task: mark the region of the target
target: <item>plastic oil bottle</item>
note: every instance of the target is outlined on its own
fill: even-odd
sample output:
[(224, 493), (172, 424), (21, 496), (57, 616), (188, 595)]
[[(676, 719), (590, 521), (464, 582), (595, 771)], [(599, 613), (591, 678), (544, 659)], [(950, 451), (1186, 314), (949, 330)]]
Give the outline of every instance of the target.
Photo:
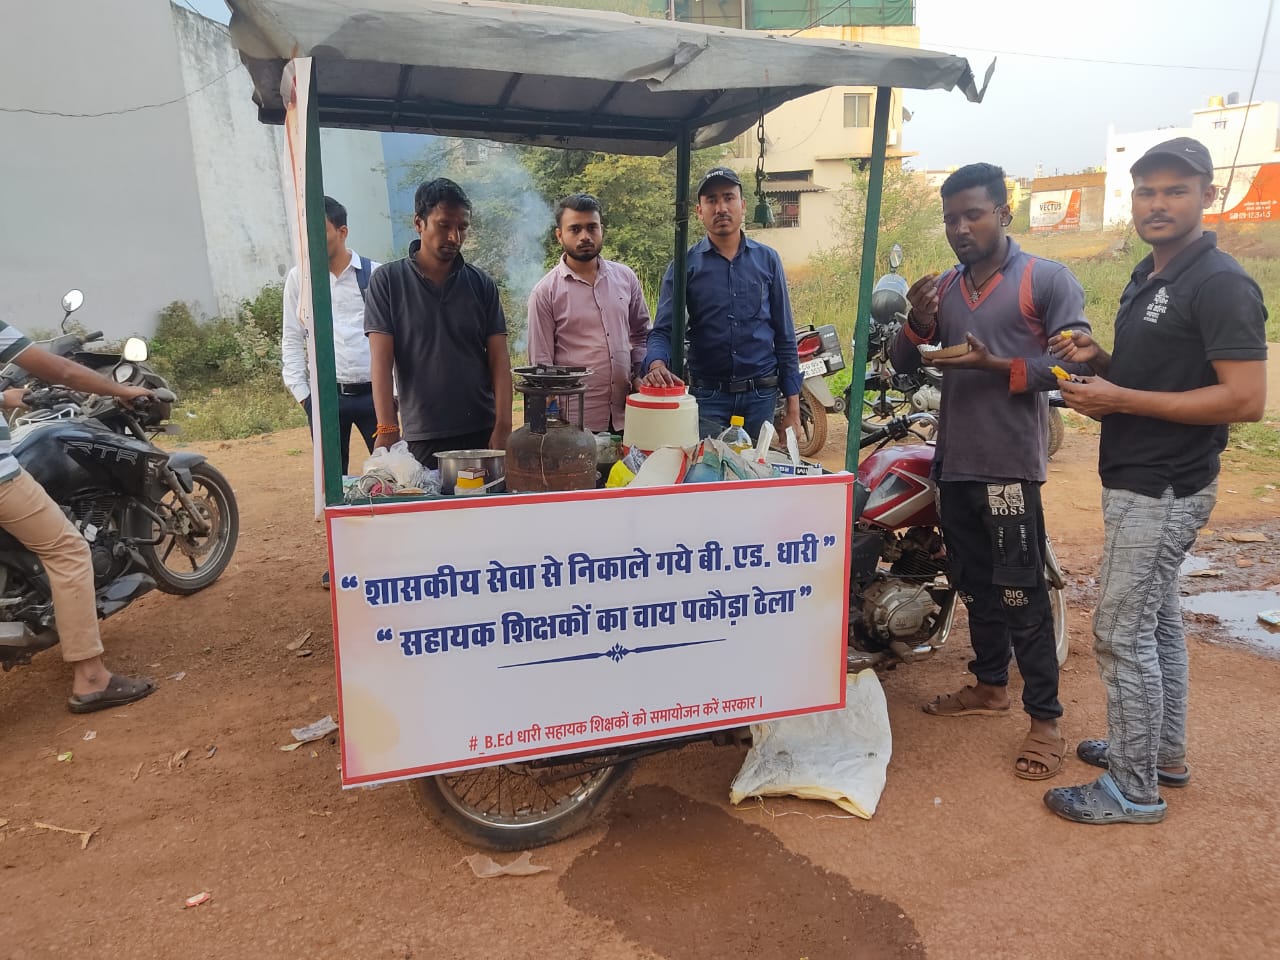
[(718, 439), (723, 442), (736, 452), (742, 454), (749, 454), (754, 446), (750, 436), (745, 429), (743, 415), (733, 415), (730, 419), (730, 426), (720, 434)]

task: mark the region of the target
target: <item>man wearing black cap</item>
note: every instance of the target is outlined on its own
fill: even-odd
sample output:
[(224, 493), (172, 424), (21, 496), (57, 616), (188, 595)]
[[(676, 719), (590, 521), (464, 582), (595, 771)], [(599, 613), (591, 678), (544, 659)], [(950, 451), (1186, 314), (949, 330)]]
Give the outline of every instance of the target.
[[(782, 263), (774, 250), (747, 237), (741, 229), (746, 209), (739, 175), (728, 167), (714, 167), (703, 176), (698, 186), (697, 214), (708, 234), (688, 250), (687, 295), (690, 391), (698, 403), (700, 418), (727, 426), (731, 416), (743, 415), (746, 429), (755, 439), (763, 422), (773, 419), (779, 390), (786, 399), (786, 412), (780, 428), (799, 428), (799, 396), (803, 380), (799, 370), (792, 316)], [(655, 385), (680, 385), (683, 381), (668, 367), (671, 357), (674, 275), (674, 263), (665, 272), (654, 325), (648, 336), (647, 354), (642, 364), (645, 382)]]
[(1079, 332), (1050, 346), (1058, 357), (1088, 364), (1097, 376), (1061, 385), (1067, 404), (1102, 423), (1099, 466), (1103, 487), (1105, 537), (1100, 596), (1094, 619), (1095, 647), (1108, 701), (1108, 740), (1086, 740), (1077, 747), (1079, 759), (1108, 771), (1091, 784), (1049, 790), (1044, 802), (1063, 818), (1084, 823), (1159, 822), (1167, 811), (1158, 786), (1184, 787), (1191, 779), (1185, 756), (1188, 668), (1178, 586), (1179, 565), (1214, 508), (1219, 460), (1232, 422), (1260, 420), (1265, 409), (1266, 312), (1259, 287), (1203, 228), (1202, 216), (1217, 197), (1211, 155), (1200, 142), (1183, 136), (1152, 147), (1133, 166), (1132, 217), (1139, 235), (1153, 250), (1136, 268), (1120, 299), (1112, 354)]

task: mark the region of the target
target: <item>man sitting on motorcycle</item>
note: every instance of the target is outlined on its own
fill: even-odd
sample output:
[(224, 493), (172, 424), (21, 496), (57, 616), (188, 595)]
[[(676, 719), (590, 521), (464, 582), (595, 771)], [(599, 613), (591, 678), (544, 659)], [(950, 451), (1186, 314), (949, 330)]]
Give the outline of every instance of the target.
[[(72, 694), (67, 704), (72, 713), (85, 713), (135, 702), (154, 692), (154, 682), (113, 674), (105, 667), (95, 599), (94, 576), (89, 545), (54, 500), (21, 466), (13, 455), (7, 421), (0, 417), (0, 527), (21, 542), (40, 559), (50, 583), (63, 659), (72, 666)], [(151, 390), (117, 383), (71, 361), (36, 346), (18, 330), (0, 321), (0, 364), (14, 362), (38, 379), (88, 393), (116, 397), (130, 405), (142, 398), (155, 398)], [(4, 390), (3, 405), (6, 410), (22, 406), (22, 389)]]

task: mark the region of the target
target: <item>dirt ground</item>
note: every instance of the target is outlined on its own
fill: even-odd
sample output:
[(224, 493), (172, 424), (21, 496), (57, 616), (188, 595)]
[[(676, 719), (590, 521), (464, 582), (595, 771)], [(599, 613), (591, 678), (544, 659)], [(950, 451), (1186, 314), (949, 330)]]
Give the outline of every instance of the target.
[[(290, 728), (336, 712), (328, 597), (317, 584), (324, 562), (324, 531), (311, 517), (309, 441), (302, 430), (205, 449), (238, 490), (242, 520), (239, 552), (223, 579), (189, 600), (152, 594), (103, 626), (111, 666), (160, 678), (159, 692), (133, 707), (77, 719), (65, 711), (70, 676), (54, 652), (0, 680), (0, 956), (172, 958), (684, 958), (1004, 957), (1071, 958), (1095, 952), (1127, 957), (1280, 957), (1280, 745), (1271, 733), (1280, 692), (1280, 662), (1223, 640), (1213, 621), (1192, 621), (1191, 788), (1165, 792), (1171, 809), (1165, 824), (1095, 830), (1058, 820), (1040, 804), (1046, 785), (1078, 783), (1095, 773), (1072, 758), (1058, 780), (1037, 784), (1014, 778), (1011, 758), (1025, 728), (1020, 717), (939, 719), (921, 713), (920, 702), (963, 681), (968, 640), (962, 629), (937, 658), (884, 676), (895, 749), (879, 810), (870, 822), (846, 817), (829, 804), (786, 800), (728, 806), (728, 786), (741, 763), (741, 750), (704, 745), (644, 760), (610, 814), (589, 831), (533, 855), (549, 872), (529, 877), (477, 880), (460, 860), (474, 851), (431, 828), (403, 784), (342, 792), (333, 737), (286, 754)], [(1073, 740), (1105, 733), (1102, 690), (1089, 648), (1088, 621), (1101, 540), (1094, 436), (1071, 430), (1048, 480), (1049, 524), (1071, 578), (1073, 650), (1062, 677), (1066, 735)], [(1231, 586), (1280, 590), (1280, 564), (1265, 545), (1225, 543), (1223, 532), (1259, 529), (1278, 541), (1276, 475), (1246, 463), (1227, 463), (1219, 506), (1202, 543)], [(36, 827), (36, 822), (93, 833), (87, 848), (78, 836)], [(304, 657), (286, 647), (309, 630)], [(202, 891), (213, 899), (187, 910), (184, 900)]]

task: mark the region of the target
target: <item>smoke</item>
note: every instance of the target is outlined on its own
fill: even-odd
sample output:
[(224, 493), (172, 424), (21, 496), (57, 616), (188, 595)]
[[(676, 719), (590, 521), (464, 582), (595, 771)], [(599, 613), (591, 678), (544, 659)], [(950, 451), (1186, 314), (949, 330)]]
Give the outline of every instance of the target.
[(546, 238), (553, 225), (552, 210), (536, 190), (532, 179), (513, 146), (488, 141), (430, 137), (418, 158), (402, 166), (401, 190), (409, 195), (407, 218), (412, 221), (412, 193), (420, 183), (443, 175), (458, 182), (472, 200), (472, 229), (462, 250), (465, 259), (489, 273), (499, 285), (512, 355), (524, 353), (527, 347), (527, 299), (533, 287), (546, 271)]

